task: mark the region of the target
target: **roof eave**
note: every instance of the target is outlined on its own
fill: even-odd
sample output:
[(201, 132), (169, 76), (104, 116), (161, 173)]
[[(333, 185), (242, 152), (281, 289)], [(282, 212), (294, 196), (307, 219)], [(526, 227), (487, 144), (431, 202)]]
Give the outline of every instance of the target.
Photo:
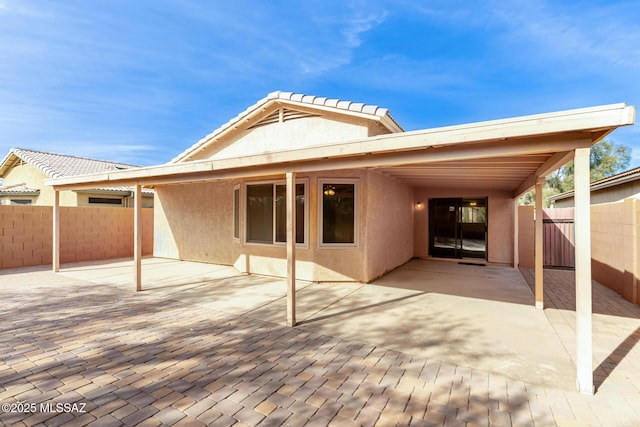
[(17, 158), (18, 156), (14, 153), (15, 148), (11, 148), (0, 164), (0, 178), (4, 178), (6, 173), (8, 172), (8, 169), (14, 164), (9, 165), (9, 160), (13, 157)]
[(529, 116), (416, 131), (382, 135), (351, 141), (320, 145), (300, 149), (266, 153), (258, 155), (219, 160), (204, 160), (157, 166), (107, 173), (46, 180), (46, 184), (62, 189), (66, 187), (89, 185), (107, 182), (125, 182), (129, 183), (144, 182), (152, 186), (151, 179), (180, 174), (221, 174), (225, 171), (238, 170), (245, 168), (272, 167), (276, 164), (280, 164), (367, 155), (371, 154), (413, 150), (423, 150), (430, 147), (454, 146), (483, 142), (518, 145), (517, 139), (551, 137), (564, 134), (568, 137), (574, 137), (579, 133), (584, 134), (581, 138), (588, 138), (587, 147), (592, 141), (592, 132), (633, 124), (635, 117), (635, 107), (623, 104), (610, 105)]

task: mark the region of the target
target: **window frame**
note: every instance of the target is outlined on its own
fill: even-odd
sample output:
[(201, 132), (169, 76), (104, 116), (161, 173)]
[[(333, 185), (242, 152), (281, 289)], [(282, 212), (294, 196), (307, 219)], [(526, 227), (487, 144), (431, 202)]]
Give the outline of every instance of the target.
[[(248, 233), (246, 233), (248, 210), (248, 204), (245, 202), (241, 209), (243, 213), (244, 226), (245, 232), (242, 240), (245, 245), (249, 245), (286, 248), (286, 242), (276, 242), (276, 224), (277, 220), (276, 197), (276, 186), (284, 185), (286, 189), (286, 180), (267, 180), (265, 181), (252, 181), (243, 183), (245, 200), (246, 199), (247, 187), (254, 185), (259, 185), (272, 184), (272, 207), (273, 211), (272, 228), (272, 243), (254, 242), (248, 240)], [(309, 178), (296, 178), (295, 185), (304, 185), (304, 222), (303, 243), (296, 243), (296, 248), (305, 249), (309, 248), (309, 185)], [(240, 199), (243, 199), (242, 193)]]
[[(122, 198), (112, 197), (104, 197), (88, 196), (87, 201), (88, 205), (99, 206), (117, 206), (124, 207), (124, 201)], [(118, 203), (114, 203), (117, 199)], [(95, 201), (100, 200), (102, 201)]]
[[(360, 180), (357, 178), (319, 178), (317, 188), (318, 215), (317, 216), (318, 248), (323, 249), (336, 249), (359, 248), (360, 228)], [(354, 187), (354, 243), (326, 243), (323, 241), (324, 235), (323, 225), (324, 221), (324, 207), (323, 186), (326, 184), (352, 184)]]
[[(243, 205), (242, 200), (242, 193), (240, 184), (233, 185), (233, 196), (232, 200), (233, 206), (233, 215), (232, 234), (233, 242), (240, 243), (242, 235), (242, 231), (241, 214)], [(236, 190), (238, 195), (238, 201), (236, 207)], [(236, 237), (236, 227), (237, 226), (238, 234)]]

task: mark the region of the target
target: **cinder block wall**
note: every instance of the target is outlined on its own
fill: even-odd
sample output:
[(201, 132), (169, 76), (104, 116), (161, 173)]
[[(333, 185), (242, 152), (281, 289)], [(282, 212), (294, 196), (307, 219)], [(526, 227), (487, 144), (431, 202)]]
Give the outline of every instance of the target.
[[(640, 304), (640, 201), (635, 199), (628, 199), (621, 203), (600, 204), (591, 206), (591, 230), (592, 278), (602, 284), (617, 292), (629, 301)], [(519, 215), (519, 229), (520, 267), (533, 268), (534, 264), (533, 244), (534, 240), (533, 207), (521, 205), (518, 209)], [(544, 212), (554, 211), (551, 209)]]
[[(127, 257), (133, 255), (133, 209), (126, 209), (110, 207), (61, 207), (61, 220), (60, 259), (61, 263)], [(0, 206), (0, 268), (10, 268), (50, 264), (52, 260), (52, 206)], [(143, 209), (143, 254), (148, 255), (153, 253), (153, 209)]]
[(592, 275), (593, 279), (616, 291), (629, 301), (640, 304), (639, 291), (640, 269), (640, 203), (634, 199), (628, 199), (621, 203), (615, 203), (595, 205), (591, 207), (592, 266)]

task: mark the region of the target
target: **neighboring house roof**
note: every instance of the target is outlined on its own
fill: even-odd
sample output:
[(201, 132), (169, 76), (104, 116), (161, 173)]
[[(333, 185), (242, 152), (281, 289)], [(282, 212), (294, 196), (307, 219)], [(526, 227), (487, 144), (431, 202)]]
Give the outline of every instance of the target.
[(13, 184), (15, 185), (0, 186), (0, 195), (38, 195), (40, 191), (39, 189), (35, 189), (31, 188), (24, 184)]
[(0, 164), (0, 177), (4, 177), (8, 170), (17, 162), (21, 160), (29, 164), (39, 170), (50, 178), (59, 178), (78, 175), (128, 169), (138, 167), (133, 165), (115, 162), (45, 152), (19, 148), (12, 148)]
[[(631, 182), (636, 181), (640, 181), (640, 167), (631, 169), (618, 174), (614, 175), (595, 181), (590, 184), (590, 191), (595, 191)], [(555, 201), (562, 200), (574, 197), (575, 192), (573, 190), (548, 197), (548, 201)]]
[[(122, 163), (46, 152), (20, 148), (12, 148), (0, 164), (0, 178), (3, 178), (12, 167), (21, 161), (32, 166), (50, 178), (61, 178), (87, 174), (109, 172), (134, 168), (139, 167), (134, 165)], [(112, 193), (132, 191), (132, 187), (119, 187), (115, 188), (103, 188), (98, 190)], [(0, 186), (0, 192), (7, 192), (16, 193), (15, 188), (21, 188), (11, 185), (9, 186)], [(19, 184), (24, 190), (25, 194), (38, 194), (39, 189), (33, 189), (29, 188), (24, 184)], [(147, 189), (143, 189), (143, 193), (153, 194), (153, 190)]]
[(341, 113), (374, 120), (384, 126), (392, 133), (403, 132), (402, 128), (389, 113), (388, 109), (362, 103), (356, 103), (349, 101), (288, 92), (276, 91), (270, 93), (265, 97), (236, 116), (174, 158), (168, 163), (174, 163), (183, 161), (191, 155), (214, 142), (220, 137), (239, 126), (243, 122), (250, 119), (265, 109), (271, 104), (280, 104), (293, 106), (311, 107), (318, 110)]

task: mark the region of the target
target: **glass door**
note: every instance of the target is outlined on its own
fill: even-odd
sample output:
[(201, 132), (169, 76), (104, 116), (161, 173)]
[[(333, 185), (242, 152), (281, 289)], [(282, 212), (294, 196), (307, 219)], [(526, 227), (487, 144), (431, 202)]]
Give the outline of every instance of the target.
[(486, 259), (487, 243), (487, 199), (442, 198), (440, 199), (430, 199), (429, 204), (429, 228), (430, 232), (429, 249), (429, 254), (434, 257), (457, 258), (469, 257)]
[(487, 239), (486, 240), (487, 226), (487, 207), (486, 199), (476, 199), (468, 200), (466, 199), (462, 201), (459, 229), (463, 257), (479, 258), (486, 259)]
[(446, 199), (432, 199), (429, 201), (430, 235), (430, 255), (436, 257), (460, 258), (462, 249), (459, 237), (459, 223), (458, 218), (462, 201), (460, 198), (448, 198)]

